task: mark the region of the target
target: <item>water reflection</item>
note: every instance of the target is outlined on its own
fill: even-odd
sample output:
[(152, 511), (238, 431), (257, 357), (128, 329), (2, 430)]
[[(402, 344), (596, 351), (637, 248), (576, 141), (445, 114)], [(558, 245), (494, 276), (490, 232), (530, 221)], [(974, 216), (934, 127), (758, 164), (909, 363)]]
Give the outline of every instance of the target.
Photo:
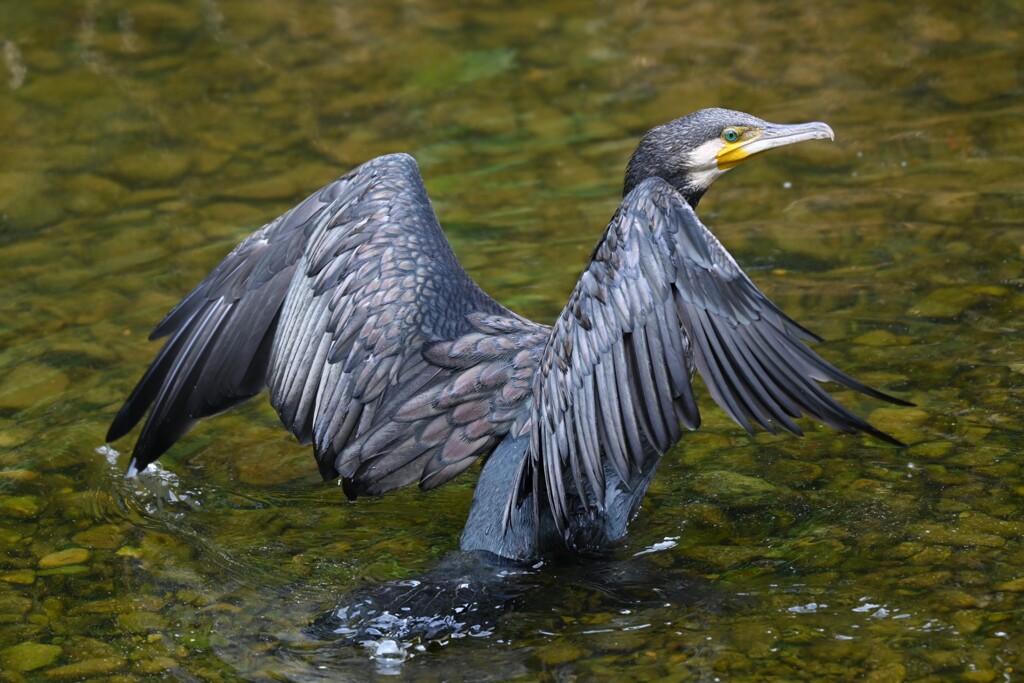
[[(703, 615), (734, 610), (750, 603), (696, 576), (662, 578), (660, 568), (648, 562), (610, 557), (548, 562), (528, 570), (495, 571), (469, 557), (456, 553), (417, 579), (375, 584), (359, 589), (304, 630), (277, 634), (300, 678), (314, 676), (314, 671), (348, 672), (358, 660), (347, 646), (355, 645), (375, 662), (379, 673), (391, 674), (421, 666), (453, 672), (459, 668), (444, 655), (454, 649), (471, 658), (488, 651), (510, 675), (525, 675), (524, 661), (539, 659), (545, 666), (566, 664), (583, 652), (580, 646), (623, 648), (644, 642), (635, 635), (653, 628), (668, 628), (685, 641), (696, 639), (706, 648), (706, 635), (700, 632)], [(221, 656), (233, 663), (254, 657), (244, 640), (219, 649)], [(560, 606), (585, 601), (589, 615), (581, 619), (562, 612)], [(524, 621), (537, 625), (538, 633), (527, 641), (516, 635)], [(494, 678), (494, 670), (462, 671), (471, 681)], [(532, 640), (538, 636), (552, 642), (538, 650)]]

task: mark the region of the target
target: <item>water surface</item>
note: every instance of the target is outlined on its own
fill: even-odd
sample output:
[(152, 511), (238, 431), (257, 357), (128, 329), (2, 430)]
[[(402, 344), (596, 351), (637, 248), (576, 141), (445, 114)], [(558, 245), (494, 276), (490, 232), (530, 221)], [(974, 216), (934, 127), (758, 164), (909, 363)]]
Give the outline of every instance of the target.
[[(1017, 2), (858, 3), (855, 7), (757, 2), (546, 3), (544, 9), (441, 2), (58, 2), (6, 3), (0, 55), (0, 666), (2, 680), (133, 679), (362, 679), (392, 673), (425, 680), (654, 680), (1012, 680), (1024, 667), (1024, 536), (1022, 274), (1024, 246), (1024, 17)], [(524, 315), (547, 322), (557, 314), (616, 205), (628, 152), (645, 129), (706, 105), (742, 109), (776, 122), (825, 120), (838, 138), (768, 154), (726, 176), (701, 203), (702, 216), (765, 292), (795, 318), (828, 339), (818, 352), (859, 378), (918, 404), (897, 409), (844, 393), (849, 404), (910, 446), (904, 450), (805, 423), (806, 437), (746, 435), (705, 398), (704, 426), (667, 456), (630, 535), (606, 560), (581, 567), (551, 561), (525, 580), (531, 591), (485, 635), (427, 643), (397, 669), (381, 668), (364, 650), (310, 637), (303, 629), (348, 591), (426, 573), (457, 545), (476, 473), (427, 495), (414, 489), (349, 505), (337, 486), (320, 484), (310, 452), (284, 433), (264, 399), (204, 423), (162, 460), (165, 470), (137, 481), (122, 479), (131, 439), (102, 449), (106, 426), (158, 346), (145, 340), (150, 328), (243, 236), (349, 168), (382, 152), (407, 151), (416, 157), (454, 248), (483, 289)]]

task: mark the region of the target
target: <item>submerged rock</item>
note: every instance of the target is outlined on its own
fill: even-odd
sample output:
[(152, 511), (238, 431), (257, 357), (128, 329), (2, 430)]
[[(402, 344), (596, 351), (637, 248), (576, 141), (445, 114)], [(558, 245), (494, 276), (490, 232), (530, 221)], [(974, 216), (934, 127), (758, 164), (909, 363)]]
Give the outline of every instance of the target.
[(166, 622), (164, 618), (158, 614), (147, 612), (132, 612), (134, 613), (120, 614), (117, 618), (117, 622), (119, 629), (127, 633), (144, 633), (160, 631), (166, 629)]
[(34, 171), (0, 171), (0, 225), (8, 223), (20, 228), (31, 229), (56, 222), (63, 214), (62, 202), (50, 201), (54, 191), (51, 182), (45, 173)]
[(37, 363), (27, 363), (20, 365), (4, 376), (0, 384), (0, 409), (24, 409), (45, 401), (53, 402), (68, 387), (69, 379), (66, 374), (55, 368)]
[(907, 671), (905, 666), (897, 662), (893, 662), (870, 671), (864, 679), (869, 683), (900, 683), (905, 680)]
[(46, 555), (40, 559), (38, 565), (40, 569), (48, 569), (73, 565), (83, 564), (87, 562), (90, 556), (89, 551), (83, 548), (70, 548), (65, 550), (55, 552)]
[(721, 504), (742, 508), (758, 507), (777, 503), (780, 498), (787, 497), (790, 492), (786, 489), (774, 485), (760, 478), (741, 474), (726, 470), (717, 470), (699, 473), (692, 484), (695, 491)]
[(955, 318), (982, 299), (981, 295), (961, 287), (943, 287), (933, 291), (915, 304), (910, 313), (915, 316), (929, 318)]
[(884, 407), (873, 410), (868, 421), (879, 429), (908, 444), (913, 443), (921, 439), (924, 432), (922, 428), (931, 416), (929, 412), (918, 408), (889, 408)]
[(805, 486), (809, 485), (821, 477), (824, 469), (818, 464), (790, 459), (781, 459), (766, 466), (766, 471), (772, 479), (790, 486)]
[(102, 215), (111, 213), (119, 207), (128, 191), (126, 187), (108, 178), (92, 174), (83, 174), (71, 178), (67, 183), (64, 189), (67, 198), (67, 205), (74, 213), (83, 214)]
[(699, 546), (683, 547), (680, 552), (686, 557), (706, 563), (720, 570), (747, 563), (767, 556), (772, 552), (769, 547), (755, 546), (723, 545), (697, 545)]
[(125, 660), (117, 655), (110, 657), (101, 657), (86, 659), (66, 665), (50, 669), (45, 672), (47, 677), (53, 679), (69, 680), (115, 673), (124, 669)]
[(536, 656), (543, 665), (548, 666), (558, 666), (578, 660), (584, 653), (581, 649), (564, 638), (560, 638), (537, 649)]
[(135, 153), (121, 155), (115, 158), (108, 167), (110, 174), (122, 181), (136, 185), (166, 185), (176, 182), (187, 173), (191, 165), (191, 158), (181, 150), (172, 148), (154, 149), (146, 145)]
[(124, 536), (124, 531), (118, 526), (107, 524), (99, 525), (73, 535), (72, 540), (76, 543), (85, 547), (97, 549), (114, 549), (120, 547)]
[(43, 506), (38, 496), (17, 496), (0, 499), (0, 516), (7, 516), (25, 520), (34, 518), (39, 515), (42, 510)]
[(62, 647), (55, 645), (51, 645), (32, 642), (25, 642), (0, 650), (0, 664), (6, 671), (25, 672), (32, 671), (52, 664), (62, 653)]
[(30, 430), (20, 427), (14, 426), (7, 422), (0, 422), (0, 448), (12, 448), (26, 443), (33, 438), (33, 434)]
[(33, 608), (33, 602), (29, 599), (5, 593), (0, 593), (0, 623), (12, 623), (21, 621), (24, 617)]
[(135, 672), (144, 675), (169, 675), (170, 670), (174, 669), (179, 666), (178, 662), (169, 657), (163, 656), (158, 656), (151, 659), (139, 661), (134, 667)]
[(996, 585), (996, 590), (1018, 593), (1024, 592), (1024, 577), (1020, 577), (1012, 580), (1003, 582)]
[(38, 473), (27, 469), (14, 469), (10, 470), (0, 471), (0, 482), (6, 481), (20, 483), (26, 483), (34, 480), (39, 477)]
[(30, 569), (21, 569), (19, 570), (9, 571), (0, 573), (0, 580), (6, 583), (22, 585), (30, 585), (34, 583), (36, 579), (36, 572)]

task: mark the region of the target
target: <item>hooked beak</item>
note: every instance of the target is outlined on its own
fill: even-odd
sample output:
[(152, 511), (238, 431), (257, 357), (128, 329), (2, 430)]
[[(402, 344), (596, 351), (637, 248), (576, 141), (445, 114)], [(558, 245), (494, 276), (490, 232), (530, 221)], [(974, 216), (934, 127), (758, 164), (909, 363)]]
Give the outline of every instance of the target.
[(820, 139), (834, 140), (834, 132), (827, 124), (820, 122), (785, 125), (781, 124), (769, 124), (761, 129), (752, 129), (745, 132), (737, 141), (725, 144), (715, 157), (720, 170), (730, 169), (749, 157), (774, 148), (809, 140)]

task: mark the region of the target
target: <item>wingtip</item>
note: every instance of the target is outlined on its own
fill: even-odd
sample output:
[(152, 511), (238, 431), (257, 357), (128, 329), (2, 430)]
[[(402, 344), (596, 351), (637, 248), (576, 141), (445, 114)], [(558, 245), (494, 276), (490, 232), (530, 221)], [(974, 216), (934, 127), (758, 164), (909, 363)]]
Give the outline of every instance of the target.
[(916, 404), (899, 398), (865, 385), (863, 390), (857, 387), (852, 387), (864, 394), (887, 402), (902, 407), (916, 407)]
[(135, 423), (128, 418), (128, 404), (130, 401), (124, 404), (115, 416), (107, 430), (104, 441), (108, 444), (118, 440), (128, 433), (134, 427)]
[(341, 486), (346, 497), (349, 501), (353, 501), (357, 499), (361, 493), (359, 485), (354, 478), (348, 477), (341, 477)]
[(873, 435), (891, 445), (901, 448), (908, 448), (907, 444), (886, 433), (879, 430), (876, 430)]
[(858, 425), (859, 430), (871, 436), (894, 446), (902, 448), (906, 448), (907, 444), (866, 422), (862, 422), (862, 424)]

